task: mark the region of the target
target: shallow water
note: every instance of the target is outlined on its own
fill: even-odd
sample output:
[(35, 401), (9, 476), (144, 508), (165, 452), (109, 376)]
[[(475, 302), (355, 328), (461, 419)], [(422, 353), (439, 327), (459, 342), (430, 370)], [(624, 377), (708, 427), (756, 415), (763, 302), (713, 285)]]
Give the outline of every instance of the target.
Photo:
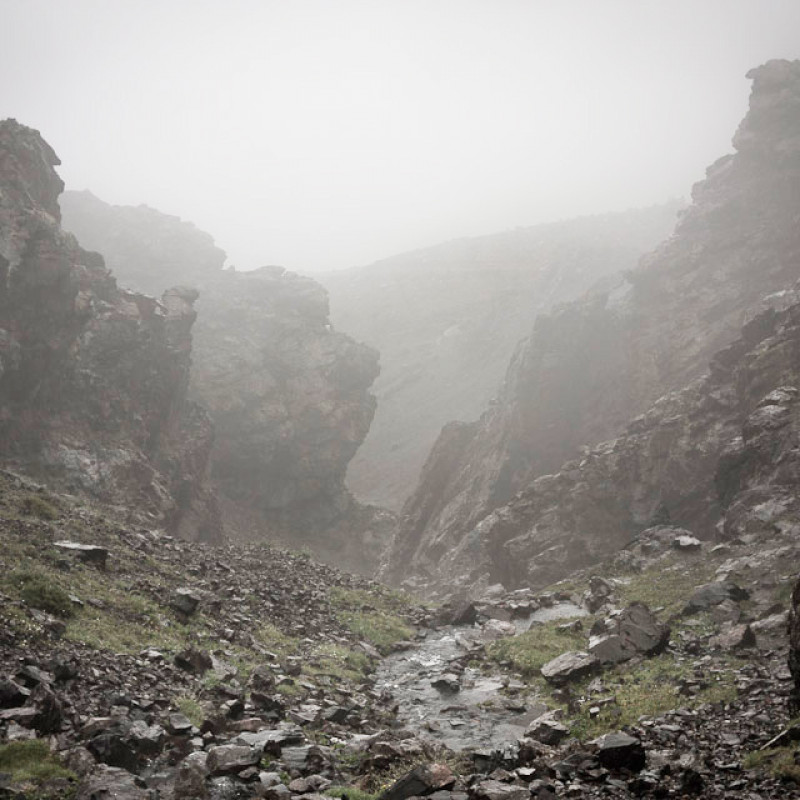
[[(449, 671), (450, 662), (464, 657), (476, 643), (481, 633), (480, 626), (433, 631), (413, 649), (391, 655), (382, 662), (377, 674), (377, 689), (390, 691), (399, 705), (398, 719), (401, 725), (417, 732), (420, 738), (434, 740), (454, 750), (499, 747), (505, 742), (520, 739), (529, 723), (544, 711), (542, 705), (533, 694), (526, 695), (522, 689), (515, 693), (501, 693), (505, 679), (499, 675), (486, 675), (468, 666), (461, 675), (461, 691), (433, 688), (432, 682)], [(533, 623), (586, 615), (585, 610), (571, 603), (559, 603), (547, 608), (543, 608), (515, 622), (518, 633), (528, 630)]]

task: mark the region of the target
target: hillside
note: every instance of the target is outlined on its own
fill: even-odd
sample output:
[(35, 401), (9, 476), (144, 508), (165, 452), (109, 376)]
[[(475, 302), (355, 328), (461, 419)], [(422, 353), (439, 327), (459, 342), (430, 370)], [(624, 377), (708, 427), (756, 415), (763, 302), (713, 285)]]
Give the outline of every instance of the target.
[(473, 421), (495, 395), (515, 346), (530, 330), (537, 315), (576, 298), (605, 277), (636, 266), (639, 257), (672, 233), (681, 204), (675, 202), (651, 208), (516, 229), (508, 232), (453, 241), (438, 246), (392, 257), (368, 266), (319, 274), (317, 279), (329, 290), (333, 325), (381, 352), (381, 372), (372, 388), (379, 402), (371, 429), (348, 469), (348, 485), (359, 498), (397, 511), (416, 485), (423, 462), (443, 424), (451, 420)]
[(404, 518), (389, 555), (386, 575), (398, 581), (414, 573), (428, 583), (473, 582), (476, 574), (536, 574), (536, 582), (618, 546), (662, 514), (705, 537), (711, 536), (729, 498), (717, 497), (710, 481), (724, 452), (734, 449), (749, 416), (772, 390), (797, 384), (796, 364), (783, 340), (793, 341), (793, 319), (761, 313), (770, 308), (782, 311), (800, 274), (800, 146), (800, 62), (773, 61), (748, 73), (753, 82), (749, 111), (733, 140), (737, 152), (716, 162), (693, 191), (693, 204), (682, 217), (674, 235), (608, 288), (538, 318), (531, 336), (517, 348), (498, 399), (477, 422), (445, 426), (426, 464), (417, 489), (403, 509)]
[(27, 800), (116, 798), (120, 800), (326, 797), (395, 800), (435, 794), (437, 800), (550, 799), (563, 796), (638, 798), (658, 791), (709, 798), (797, 797), (797, 727), (789, 722), (793, 677), (787, 665), (786, 619), (799, 549), (795, 530), (747, 533), (724, 547), (705, 546), (677, 528), (656, 527), (608, 562), (540, 591), (491, 589), (475, 602), (432, 609), (377, 584), (316, 564), (306, 555), (262, 545), (217, 546), (186, 542), (123, 519), (119, 509), (81, 503), (4, 471), (0, 475), (0, 773), (0, 793)]

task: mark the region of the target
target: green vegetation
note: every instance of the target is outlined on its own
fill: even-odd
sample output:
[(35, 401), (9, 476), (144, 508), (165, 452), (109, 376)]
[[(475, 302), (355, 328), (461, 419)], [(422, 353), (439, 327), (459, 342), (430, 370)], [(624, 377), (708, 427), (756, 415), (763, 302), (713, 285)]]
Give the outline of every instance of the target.
[(183, 695), (176, 698), (174, 702), (179, 711), (187, 717), (198, 729), (206, 718), (206, 712), (201, 703), (194, 697), (187, 695)]
[(410, 599), (402, 593), (380, 588), (374, 593), (363, 590), (347, 589), (335, 586), (330, 593), (331, 604), (335, 608), (338, 620), (357, 636), (373, 645), (381, 654), (387, 654), (397, 642), (407, 639), (413, 635), (413, 630), (398, 614), (410, 608)]
[[(37, 789), (47, 782), (56, 780), (73, 782), (77, 780), (75, 774), (63, 767), (55, 755), (51, 753), (46, 741), (38, 739), (13, 742), (0, 746), (0, 773), (10, 774), (12, 784), (30, 784), (32, 789)], [(74, 786), (66, 790), (62, 787), (57, 790), (57, 794), (44, 793), (28, 794), (22, 796), (39, 798), (50, 796), (63, 798), (74, 794)]]
[(271, 623), (262, 623), (253, 633), (255, 639), (268, 650), (280, 657), (284, 657), (297, 654), (299, 651), (299, 643), (297, 639), (287, 635), (280, 631), (276, 626)]
[(657, 716), (679, 707), (693, 708), (703, 704), (726, 703), (735, 701), (736, 691), (733, 671), (706, 678), (697, 694), (686, 697), (678, 694), (680, 680), (694, 674), (690, 667), (667, 654), (644, 660), (639, 665), (623, 664), (603, 674), (603, 682), (608, 688), (608, 694), (614, 696), (616, 702), (602, 707), (598, 716), (591, 718), (588, 712), (593, 702), (586, 702), (571, 727), (573, 735), (581, 739), (590, 739), (623, 726), (635, 724), (641, 716)]
[(714, 566), (705, 561), (688, 562), (676, 556), (668, 556), (649, 569), (626, 577), (626, 581), (617, 586), (617, 592), (623, 604), (638, 602), (644, 603), (652, 609), (663, 608), (663, 614), (669, 616), (679, 613), (685, 606), (696, 587), (714, 580)]
[(63, 618), (70, 618), (74, 612), (72, 603), (67, 592), (59, 585), (54, 575), (40, 567), (35, 568), (20, 568), (11, 573), (8, 579), (9, 586), (16, 590), (20, 599), (29, 606)]
[[(537, 678), (542, 666), (554, 658), (570, 650), (583, 650), (586, 646), (587, 634), (585, 630), (575, 632), (559, 629), (571, 620), (561, 619), (546, 623), (532, 626), (530, 630), (519, 635), (498, 640), (489, 647), (487, 653), (490, 659), (499, 662), (507, 662), (526, 678)], [(592, 618), (584, 618), (589, 626)]]
[(59, 517), (59, 511), (51, 502), (40, 494), (30, 493), (23, 498), (21, 505), (21, 510), (23, 514), (36, 517), (42, 520), (52, 521)]
[(325, 795), (330, 797), (339, 798), (342, 800), (376, 800), (378, 793), (371, 793), (354, 787), (338, 786), (332, 786), (325, 790)]
[(800, 783), (800, 765), (798, 761), (800, 757), (800, 742), (788, 746), (756, 751), (747, 755), (743, 761), (742, 766), (747, 770), (764, 770), (780, 779)]
[(344, 646), (331, 644), (323, 644), (316, 649), (308, 660), (303, 666), (303, 672), (316, 678), (331, 678), (335, 681), (347, 680), (355, 682), (361, 681), (370, 669), (370, 660), (365, 653)]

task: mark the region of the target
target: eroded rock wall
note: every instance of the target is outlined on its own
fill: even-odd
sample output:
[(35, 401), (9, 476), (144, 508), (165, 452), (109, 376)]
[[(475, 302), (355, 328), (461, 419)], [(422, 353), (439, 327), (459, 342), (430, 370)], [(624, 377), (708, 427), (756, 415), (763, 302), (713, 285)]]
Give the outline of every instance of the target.
[[(682, 515), (686, 495), (695, 491), (697, 473), (711, 466), (727, 434), (716, 430), (718, 417), (709, 398), (706, 425), (716, 440), (682, 465), (686, 474), (671, 477), (675, 487), (653, 495), (637, 475), (662, 471), (663, 453), (659, 452), (667, 421), (686, 438), (689, 453), (698, 434), (679, 418), (686, 413), (685, 400), (671, 400), (669, 394), (701, 378), (714, 354), (736, 338), (743, 322), (760, 310), (763, 297), (792, 287), (800, 273), (800, 62), (773, 61), (748, 73), (753, 85), (749, 111), (733, 141), (737, 152), (716, 162), (693, 191), (693, 204), (681, 218), (675, 234), (606, 292), (597, 293), (537, 320), (532, 336), (516, 351), (497, 401), (471, 430), (469, 441), (459, 440), (457, 459), (438, 445), (423, 470), (420, 487), (404, 507), (405, 520), (390, 551), (386, 577), (397, 580), (409, 573), (409, 563), (418, 574), (457, 577), (451, 554), (528, 534), (527, 525), (538, 519), (538, 539), (556, 544), (563, 534), (561, 522), (545, 535), (546, 520), (572, 518), (581, 502), (598, 509), (575, 554), (558, 553), (557, 560), (580, 560), (640, 529), (663, 501), (674, 515)], [(658, 432), (646, 450), (634, 445), (629, 469), (613, 468), (609, 490), (624, 473), (631, 490), (610, 491), (594, 498), (597, 482), (587, 482), (573, 464), (562, 471), (561, 465), (593, 445), (621, 433), (627, 422), (656, 403), (643, 419)], [(548, 501), (531, 499), (528, 487), (539, 478), (539, 499), (543, 485), (559, 485), (572, 473), (577, 484), (564, 494), (566, 505), (555, 508)], [(531, 551), (515, 552), (505, 549), (514, 581), (530, 570)], [(696, 520), (703, 529), (713, 523), (713, 508)], [(433, 502), (426, 485), (442, 485), (441, 495)], [(516, 518), (514, 509), (528, 505), (524, 520)], [(546, 572), (546, 559), (537, 554), (538, 563)], [(662, 425), (652, 416), (667, 415)], [(494, 568), (503, 572), (499, 555)], [(615, 464), (626, 457), (616, 452)]]
[(379, 403), (371, 429), (348, 469), (348, 484), (357, 496), (398, 511), (414, 489), (426, 458), (443, 425), (452, 420), (476, 421), (494, 396), (518, 341), (528, 336), (536, 316), (577, 297), (608, 276), (634, 267), (640, 257), (672, 233), (681, 203), (673, 202), (648, 208), (581, 218), (458, 240), (388, 258), (367, 266), (319, 274), (319, 279), (330, 292), (332, 318), (336, 327), (377, 348), (381, 354), (381, 372), (373, 387)]
[(161, 300), (120, 289), (99, 255), (81, 249), (74, 236), (61, 230), (58, 197), (64, 186), (54, 169), (60, 160), (38, 132), (9, 119), (0, 124), (0, 458), (30, 473), (109, 501), (128, 504), (144, 519), (162, 524), (191, 538), (214, 540), (221, 535), (217, 506), (203, 484), (214, 431), (205, 412), (187, 399), (195, 291), (177, 288), (166, 291)]
[(376, 403), (369, 389), (378, 373), (378, 352), (334, 330), (330, 323), (327, 292), (315, 281), (274, 266), (246, 272), (223, 270), (224, 256), (208, 235), (181, 220), (143, 206), (135, 208), (111, 206), (86, 193), (71, 193), (65, 206), (68, 225), (90, 245), (101, 249), (118, 278), (152, 292), (172, 277), (188, 281), (199, 290), (192, 356), (191, 396), (210, 413), (216, 431), (211, 458), (211, 478), (220, 498), (225, 524), (231, 534), (250, 539), (277, 537), (294, 546), (308, 546), (329, 561), (364, 572), (373, 571), (395, 521), (390, 513), (357, 503), (344, 486), (347, 466), (369, 429)]

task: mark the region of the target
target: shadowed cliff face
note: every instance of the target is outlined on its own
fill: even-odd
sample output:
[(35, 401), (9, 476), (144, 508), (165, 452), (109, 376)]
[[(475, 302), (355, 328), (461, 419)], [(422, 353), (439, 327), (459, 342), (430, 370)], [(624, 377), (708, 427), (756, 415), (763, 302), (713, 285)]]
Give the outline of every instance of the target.
[(578, 297), (607, 276), (635, 266), (639, 258), (672, 232), (681, 203), (674, 202), (650, 208), (522, 228), (491, 235), (462, 239), (387, 259), (368, 266), (321, 274), (318, 278), (330, 291), (332, 319), (337, 327), (377, 348), (381, 354), (381, 373), (373, 387), (379, 403), (370, 431), (348, 469), (348, 484), (359, 497), (397, 510), (414, 489), (424, 462), (443, 424), (451, 420), (476, 421), (494, 395), (518, 341), (529, 334), (537, 315)]
[(207, 235), (190, 224), (143, 206), (130, 208), (107, 205), (87, 192), (70, 193), (64, 206), (65, 224), (102, 252), (120, 280), (152, 292), (173, 276), (199, 288), (192, 358), (191, 394), (210, 414), (216, 430), (211, 460), (211, 478), (219, 493), (226, 525), (232, 533), (250, 538), (279, 537), (294, 545), (307, 545), (332, 562), (362, 571), (373, 571), (394, 519), (389, 513), (356, 503), (343, 484), (348, 464), (365, 436), (376, 408), (369, 388), (378, 373), (378, 352), (334, 330), (329, 322), (327, 293), (317, 282), (273, 266), (247, 272), (222, 270), (224, 255)]
[(0, 456), (9, 464), (110, 501), (130, 503), (140, 513), (192, 538), (213, 539), (221, 535), (218, 512), (203, 483), (212, 440), (211, 424), (203, 411), (187, 399), (195, 292), (169, 289), (160, 300), (119, 289), (100, 256), (83, 250), (73, 236), (61, 230), (58, 197), (63, 185), (53, 168), (60, 161), (36, 131), (8, 119), (0, 125)]
[[(691, 385), (706, 372), (711, 356), (737, 338), (743, 321), (760, 310), (764, 296), (792, 287), (800, 271), (800, 62), (777, 61), (751, 71), (753, 86), (749, 111), (733, 141), (737, 152), (716, 162), (693, 192), (693, 204), (683, 216), (673, 236), (618, 281), (616, 287), (539, 318), (529, 339), (515, 353), (496, 404), (457, 439), (458, 457), (448, 452), (448, 430), (425, 465), (419, 487), (404, 508), (405, 519), (390, 552), (386, 576), (397, 580), (407, 575), (409, 562), (419, 575), (436, 575), (438, 580), (473, 580), (482, 569), (513, 583), (537, 578), (566, 564), (582, 562), (644, 527), (663, 502), (678, 522), (710, 531), (719, 510), (694, 508), (688, 497), (704, 495), (697, 476), (714, 466), (729, 432), (718, 430), (714, 408), (729, 403)], [(590, 460), (561, 465), (588, 446), (620, 434), (627, 422), (655, 403), (645, 417), (657, 432), (643, 444), (629, 438), (625, 459), (611, 443), (602, 446), (616, 465), (605, 477), (609, 491), (597, 493), (597, 479), (588, 479)], [(699, 432), (679, 420), (696, 408), (690, 400), (659, 397), (688, 385), (687, 391), (700, 391), (710, 415)], [(682, 456), (668, 457), (673, 435), (686, 438)], [(521, 547), (507, 543), (530, 534), (534, 525), (539, 531)], [(746, 406), (734, 403), (734, 416), (743, 414)], [(566, 491), (545, 490), (546, 486), (568, 486)], [(479, 552), (485, 556), (476, 570), (474, 560)], [(442, 487), (434, 498), (427, 487)], [(552, 546), (559, 552), (542, 555)]]

